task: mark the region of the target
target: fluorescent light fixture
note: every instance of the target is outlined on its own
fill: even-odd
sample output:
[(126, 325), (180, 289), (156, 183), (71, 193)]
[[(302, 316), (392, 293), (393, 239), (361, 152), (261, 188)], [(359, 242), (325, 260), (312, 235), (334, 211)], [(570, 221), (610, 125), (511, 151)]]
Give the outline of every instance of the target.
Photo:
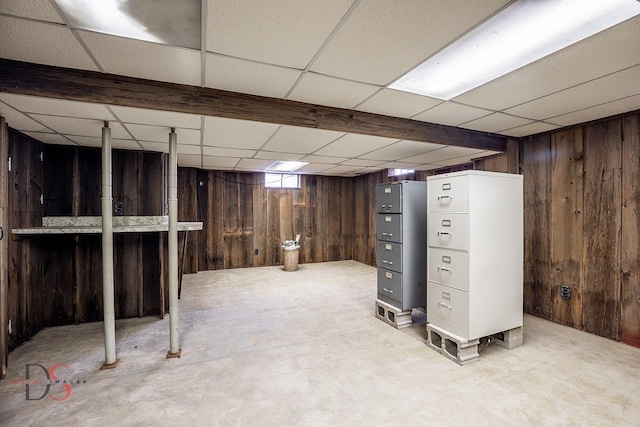
[(168, 0), (157, 1), (125, 0), (54, 0), (67, 17), (72, 27), (102, 33), (158, 43), (186, 47), (200, 50), (201, 38), (201, 0), (182, 0), (178, 1)]
[(288, 161), (276, 161), (264, 170), (266, 171), (287, 172), (292, 172), (300, 168), (309, 164), (308, 162)]
[(441, 51), (390, 85), (389, 88), (448, 100), (597, 33), (639, 14), (640, 2), (633, 0), (518, 0)]

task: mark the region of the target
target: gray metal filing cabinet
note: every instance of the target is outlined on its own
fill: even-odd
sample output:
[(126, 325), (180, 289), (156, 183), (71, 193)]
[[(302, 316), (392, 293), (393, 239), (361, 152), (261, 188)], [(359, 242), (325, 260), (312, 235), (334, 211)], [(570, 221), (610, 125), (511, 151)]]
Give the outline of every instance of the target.
[(398, 182), (378, 184), (376, 188), (377, 230), (377, 267), (378, 299), (402, 312), (418, 307), (424, 307), (426, 302), (427, 252), (427, 182), (403, 180)]

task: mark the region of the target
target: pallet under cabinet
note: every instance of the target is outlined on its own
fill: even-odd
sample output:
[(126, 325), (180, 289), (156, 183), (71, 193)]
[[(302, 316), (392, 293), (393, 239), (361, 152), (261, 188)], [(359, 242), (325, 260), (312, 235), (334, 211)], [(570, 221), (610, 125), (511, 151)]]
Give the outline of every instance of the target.
[(377, 290), (376, 314), (379, 318), (396, 327), (411, 326), (410, 309), (418, 307), (424, 307), (426, 299), (427, 199), (427, 183), (416, 181), (401, 181), (399, 182), (378, 184), (376, 188), (377, 232)]
[(427, 319), (430, 324), (450, 334), (463, 343), (522, 327), (523, 306), (523, 183), (521, 175), (474, 171), (461, 172), (428, 177), (428, 202), (429, 217), (428, 232), (428, 266)]

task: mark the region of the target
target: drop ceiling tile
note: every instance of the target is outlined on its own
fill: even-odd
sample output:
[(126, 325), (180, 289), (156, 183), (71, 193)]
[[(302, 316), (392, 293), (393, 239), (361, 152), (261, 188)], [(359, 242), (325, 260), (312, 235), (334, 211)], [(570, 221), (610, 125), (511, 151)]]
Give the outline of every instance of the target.
[(640, 93), (640, 65), (558, 92), (516, 107), (504, 111), (518, 116), (541, 120), (561, 115), (624, 98)]
[(441, 166), (451, 166), (465, 164), (484, 157), (495, 154), (495, 153), (488, 151), (484, 151), (477, 154), (463, 156), (450, 159), (434, 162), (434, 164)]
[(229, 157), (244, 157), (251, 158), (256, 154), (256, 150), (249, 150), (230, 148), (225, 148), (204, 146), (202, 149), (203, 154), (208, 156)]
[(350, 0), (336, 0), (318, 1), (308, 0), (292, 2), (288, 0), (272, 0), (268, 3), (257, 3), (253, 0), (220, 1), (209, 0), (207, 4), (207, 51), (279, 65), (303, 69), (307, 66), (354, 1)]
[(260, 171), (264, 171), (269, 165), (273, 164), (273, 160), (253, 159), (242, 158), (236, 167), (237, 170)]
[(296, 173), (310, 174), (314, 174), (323, 172), (334, 167), (335, 166), (331, 164), (317, 163), (310, 163), (310, 164), (303, 167), (297, 170)]
[(455, 98), (456, 101), (489, 109), (502, 110), (600, 77), (640, 63), (640, 43), (629, 43), (629, 40), (640, 40), (640, 15), (544, 58)]
[(281, 126), (280, 128), (263, 147), (264, 150), (305, 154), (311, 153), (339, 138), (345, 134), (342, 132), (291, 126)]
[(534, 122), (531, 120), (522, 118), (502, 113), (494, 113), (489, 115), (460, 125), (463, 128), (486, 132), (496, 133), (506, 129), (524, 125)]
[(359, 157), (366, 159), (373, 159), (383, 161), (391, 161), (401, 159), (412, 156), (435, 150), (443, 147), (442, 145), (422, 142), (402, 140), (390, 145), (374, 151), (364, 154)]
[[(100, 137), (83, 136), (73, 135), (66, 135), (66, 137), (77, 144), (81, 146), (90, 147), (102, 147), (102, 138)], [(112, 140), (112, 147), (113, 145), (113, 138)]]
[(40, 97), (19, 95), (6, 93), (0, 93), (0, 99), (15, 108), (23, 112), (50, 115), (103, 120), (111, 121), (115, 119), (105, 106), (96, 104)]
[(116, 106), (108, 106), (113, 112), (122, 122), (127, 123), (162, 126), (170, 128), (171, 127), (179, 128), (200, 129), (201, 125), (201, 116), (197, 115), (174, 112)]
[(241, 158), (224, 157), (202, 156), (203, 167), (209, 169), (233, 169), (237, 165)]
[(28, 131), (23, 133), (41, 142), (49, 144), (64, 145), (76, 145), (76, 144), (63, 136), (58, 134), (52, 133), (30, 132)]
[(405, 158), (401, 161), (417, 163), (434, 163), (458, 157), (475, 155), (486, 150), (452, 146), (445, 146), (445, 147), (422, 154)]
[(491, 15), (506, 4), (509, 0), (491, 0), (475, 3), (471, 8), (466, 0), (444, 1), (397, 1), (374, 0), (359, 2), (357, 7), (312, 65), (311, 70), (325, 74), (382, 85), (386, 85), (408, 71), (416, 65)]
[(533, 122), (533, 123), (519, 127), (507, 130), (501, 132), (501, 134), (508, 136), (515, 137), (523, 137), (532, 135), (548, 131), (559, 128), (561, 126), (554, 125), (549, 123), (541, 122)]
[(357, 110), (390, 116), (408, 118), (413, 116), (437, 105), (444, 101), (437, 99), (397, 90), (389, 89), (384, 88), (372, 96), (356, 107)]
[(366, 99), (378, 90), (379, 87), (367, 84), (339, 79), (312, 73), (305, 73), (288, 98), (288, 99), (320, 105), (351, 109)]
[(419, 166), (421, 165), (417, 163), (407, 162), (401, 162), (393, 161), (395, 162), (390, 162), (384, 163), (380, 165), (379, 166), (384, 169), (414, 169)]
[(186, 154), (197, 155), (201, 154), (201, 147), (198, 145), (192, 145), (178, 144), (177, 147), (177, 153), (180, 154)]
[(83, 40), (106, 73), (143, 78), (153, 80), (200, 86), (201, 82), (201, 59), (200, 52), (195, 50), (175, 47), (85, 31), (78, 31)]
[(338, 165), (338, 166), (333, 167), (322, 171), (322, 174), (335, 175), (341, 175), (350, 173), (354, 173), (361, 170), (363, 168), (359, 166), (357, 166)]
[[(104, 122), (101, 120), (86, 119), (44, 115), (38, 114), (31, 114), (30, 116), (59, 133), (63, 134), (85, 136), (91, 136), (101, 138)], [(111, 129), (111, 137), (117, 139), (130, 139), (131, 137), (118, 122), (110, 122), (109, 126)]]
[(260, 149), (264, 144), (279, 127), (277, 124), (256, 122), (233, 119), (214, 117), (205, 117), (203, 145), (210, 146), (249, 149)]
[(64, 24), (64, 22), (49, 1), (35, 0), (22, 0), (18, 1), (4, 1), (0, 2), (0, 13), (8, 14), (40, 21), (51, 22), (60, 24)]
[(283, 67), (265, 64), (218, 55), (208, 54), (206, 58), (206, 86), (212, 88), (235, 92), (278, 98), (283, 98), (288, 92), (301, 74), (301, 71)]
[(491, 114), (492, 111), (464, 105), (452, 102), (444, 102), (431, 109), (412, 117), (412, 119), (433, 123), (453, 126), (457, 126), (463, 123)]
[(414, 169), (418, 171), (423, 171), (434, 170), (442, 168), (443, 167), (439, 165), (429, 164), (425, 164), (415, 167)]
[(378, 172), (385, 169), (382, 167), (379, 166), (375, 167), (365, 167), (358, 172), (362, 174), (367, 174), (371, 173)]
[(0, 102), (0, 116), (4, 117), (8, 126), (19, 131), (30, 131), (37, 132), (52, 133), (53, 131), (27, 116)]
[(605, 117), (616, 115), (635, 110), (640, 110), (640, 95), (636, 95), (603, 104), (564, 115), (551, 118), (545, 121), (562, 126), (568, 126), (587, 122)]
[(350, 159), (346, 157), (333, 157), (327, 156), (309, 155), (301, 158), (300, 161), (312, 163), (334, 164), (336, 165), (344, 162)]
[(277, 160), (290, 161), (296, 161), (300, 160), (303, 156), (302, 154), (292, 153), (277, 152), (265, 151), (258, 151), (254, 157), (254, 158), (259, 159), (271, 160), (272, 162)]
[[(125, 124), (126, 127), (133, 136), (135, 138), (142, 141), (159, 142), (165, 142), (168, 147), (169, 140), (170, 128), (165, 126), (151, 126), (135, 124)], [(192, 145), (200, 145), (200, 130), (179, 128), (176, 129), (177, 141), (179, 145), (183, 144)]]
[(365, 154), (395, 143), (399, 140), (389, 138), (359, 134), (346, 134), (346, 135), (322, 148), (312, 154), (330, 156), (355, 157), (361, 157)]
[(371, 167), (379, 165), (384, 162), (380, 160), (368, 160), (357, 158), (353, 158), (355, 159), (350, 159), (340, 163), (342, 164), (352, 166)]
[(190, 155), (178, 154), (177, 158), (178, 160), (178, 164), (179, 166), (188, 167), (196, 167), (200, 168), (202, 163), (202, 157), (199, 155)]
[(4, 16), (0, 16), (0, 41), (0, 57), (2, 58), (63, 67), (98, 71), (97, 67), (70, 31), (64, 27), (54, 24), (42, 23)]
[[(143, 141), (139, 141), (140, 145), (144, 148), (145, 151), (159, 152), (164, 153), (168, 153), (169, 149), (168, 143), (155, 142)], [(177, 149), (178, 147), (178, 155), (183, 154), (195, 154), (200, 155), (200, 146), (194, 146), (186, 145), (186, 146), (178, 144)], [(189, 152), (184, 152), (185, 147), (191, 148), (195, 148), (199, 151), (195, 153)]]

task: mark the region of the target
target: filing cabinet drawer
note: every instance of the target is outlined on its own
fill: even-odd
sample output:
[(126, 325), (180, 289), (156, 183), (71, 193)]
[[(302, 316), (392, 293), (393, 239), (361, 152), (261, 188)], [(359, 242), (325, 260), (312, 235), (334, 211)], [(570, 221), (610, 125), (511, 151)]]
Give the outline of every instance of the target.
[(380, 240), (390, 242), (402, 243), (402, 215), (398, 214), (377, 214), (377, 240)]
[[(467, 292), (443, 285), (430, 281), (428, 284), (428, 294), (427, 298), (428, 308), (428, 314), (436, 316), (448, 322), (450, 322), (463, 328), (468, 328), (469, 316), (469, 304)], [(430, 320), (428, 321), (432, 323), (439, 324)]]
[(396, 184), (388, 183), (390, 184), (380, 184), (376, 186), (376, 211), (379, 213), (401, 213), (402, 186), (396, 183)]
[(377, 243), (377, 266), (383, 268), (399, 272), (402, 272), (402, 244), (379, 241)]
[(468, 250), (469, 231), (468, 214), (464, 213), (430, 213), (428, 223), (428, 244), (429, 246), (461, 250)]
[(384, 269), (378, 268), (378, 296), (384, 296), (402, 303), (402, 274)]
[(469, 257), (467, 252), (459, 252), (436, 248), (429, 248), (428, 259), (428, 280), (451, 286), (464, 290), (469, 290)]
[(429, 212), (445, 211), (448, 212), (468, 212), (469, 208), (469, 184), (468, 177), (464, 176), (458, 177), (447, 177), (440, 179), (434, 179), (429, 181), (428, 188), (428, 208)]

